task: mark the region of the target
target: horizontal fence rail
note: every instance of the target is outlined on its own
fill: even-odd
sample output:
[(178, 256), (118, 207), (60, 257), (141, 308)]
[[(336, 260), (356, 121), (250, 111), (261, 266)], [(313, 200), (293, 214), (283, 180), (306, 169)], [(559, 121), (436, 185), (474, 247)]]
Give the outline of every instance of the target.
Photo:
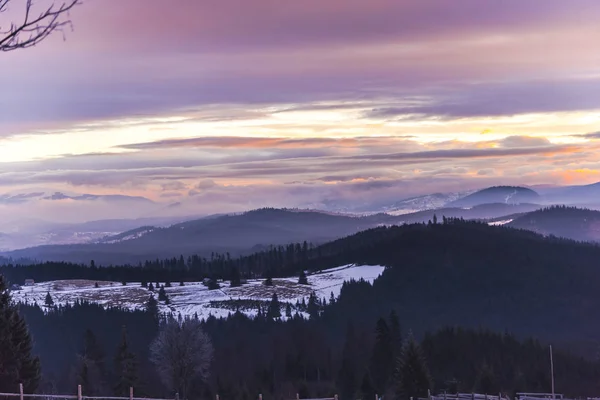
[(134, 393), (133, 388), (130, 388), (130, 397), (98, 396), (84, 396), (82, 393), (82, 388), (79, 384), (77, 391), (77, 395), (42, 394), (28, 394), (24, 393), (22, 383), (19, 387), (19, 393), (0, 393), (0, 398), (18, 398), (21, 400), (30, 399), (46, 399), (50, 400), (54, 399), (65, 400), (179, 400), (177, 394), (175, 398), (168, 399), (139, 397), (134, 397)]

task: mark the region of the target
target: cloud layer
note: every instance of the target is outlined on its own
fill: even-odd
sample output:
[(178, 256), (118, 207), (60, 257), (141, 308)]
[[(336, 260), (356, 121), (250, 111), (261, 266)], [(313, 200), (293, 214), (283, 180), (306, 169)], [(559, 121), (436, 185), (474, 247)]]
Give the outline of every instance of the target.
[[(600, 169), (597, 138), (600, 130), (600, 54), (595, 50), (600, 37), (597, 26), (600, 4), (594, 0), (561, 1), (509, 0), (503, 2), (411, 0), (309, 0), (300, 2), (180, 0), (172, 4), (157, 0), (89, 0), (71, 13), (75, 31), (53, 37), (35, 49), (1, 55), (0, 100), (0, 192), (23, 195), (43, 191), (145, 196), (164, 206), (177, 201), (181, 212), (218, 212), (266, 205), (285, 206), (392, 200), (433, 191), (457, 190), (494, 184), (536, 184), (591, 183)], [(18, 201), (22, 211), (33, 212), (32, 201)]]

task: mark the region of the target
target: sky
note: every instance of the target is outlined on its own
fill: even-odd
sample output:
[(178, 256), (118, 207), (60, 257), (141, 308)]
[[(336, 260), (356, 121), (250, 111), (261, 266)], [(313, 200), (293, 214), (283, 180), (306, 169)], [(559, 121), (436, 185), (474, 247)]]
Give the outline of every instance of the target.
[[(596, 0), (506, 0), (502, 1), (382, 0), (171, 0), (85, 0), (68, 15), (74, 28), (58, 32), (35, 48), (0, 54), (0, 197), (21, 199), (0, 204), (0, 214), (89, 220), (110, 217), (139, 217), (161, 212), (192, 214), (238, 211), (264, 206), (321, 208), (381, 203), (429, 193), (464, 191), (494, 185), (564, 185), (600, 182), (600, 3)], [(35, 193), (52, 193), (142, 196), (154, 202), (138, 207), (72, 199), (42, 200)], [(4, 25), (24, 1), (13, 0), (11, 13), (0, 14), (0, 26)]]

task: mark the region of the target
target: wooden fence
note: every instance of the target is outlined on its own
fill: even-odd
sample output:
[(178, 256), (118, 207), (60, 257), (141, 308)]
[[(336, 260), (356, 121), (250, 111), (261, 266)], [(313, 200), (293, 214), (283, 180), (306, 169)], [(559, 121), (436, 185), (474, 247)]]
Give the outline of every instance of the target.
[(179, 400), (177, 394), (174, 399), (147, 398), (145, 397), (134, 397), (134, 389), (130, 387), (129, 397), (92, 396), (82, 396), (82, 387), (80, 384), (77, 389), (77, 395), (68, 395), (46, 394), (28, 394), (24, 393), (22, 383), (19, 386), (19, 393), (0, 393), (0, 398), (18, 398), (19, 400), (34, 399), (61, 400)]

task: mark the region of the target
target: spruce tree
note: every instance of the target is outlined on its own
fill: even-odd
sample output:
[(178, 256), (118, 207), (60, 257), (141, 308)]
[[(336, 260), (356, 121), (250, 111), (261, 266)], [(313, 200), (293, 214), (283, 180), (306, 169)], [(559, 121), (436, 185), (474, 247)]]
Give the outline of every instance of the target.
[(166, 292), (164, 286), (161, 286), (158, 295), (158, 301), (165, 301), (166, 299)]
[(281, 318), (280, 305), (277, 294), (275, 292), (272, 297), (272, 299), (269, 305), (267, 313), (267, 319), (270, 320), (279, 319)]
[(389, 318), (389, 324), (390, 334), (392, 346), (393, 359), (396, 360), (400, 355), (402, 347), (403, 342), (402, 337), (401, 328), (398, 315), (395, 311), (391, 311)]
[(24, 320), (19, 314), (15, 305), (11, 303), (10, 296), (2, 276), (0, 274), (0, 392), (14, 392), (19, 387), (19, 383), (23, 383), (24, 391), (28, 393), (33, 393), (37, 388), (40, 378), (40, 360), (32, 355), (32, 340), (29, 334), (27, 326)]
[(363, 400), (368, 400), (373, 399), (378, 392), (376, 390), (373, 386), (373, 384), (370, 376), (368, 372), (368, 371), (364, 374), (361, 385), (360, 390), (362, 397)]
[(285, 315), (286, 313), (286, 319), (291, 319), (292, 317), (292, 309), (290, 304), (288, 302), (286, 305)]
[(377, 321), (376, 328), (376, 340), (373, 349), (370, 365), (371, 378), (376, 391), (381, 394), (385, 393), (387, 389), (394, 372), (395, 362), (393, 351), (391, 332), (385, 319), (381, 318)]
[(299, 278), (298, 283), (304, 285), (308, 285), (308, 281), (307, 276), (304, 270), (302, 271), (301, 272)]
[(137, 368), (135, 356), (129, 349), (126, 327), (123, 327), (122, 334), (122, 338), (117, 350), (115, 358), (115, 373), (116, 381), (114, 387), (114, 394), (117, 396), (128, 396), (130, 387), (134, 387), (137, 380)]
[(332, 290), (330, 297), (329, 304), (331, 305), (335, 304), (336, 300), (335, 296), (334, 295), (333, 291)]
[(273, 275), (271, 271), (272, 270), (268, 270), (265, 275), (265, 278), (264, 285), (269, 286), (273, 286), (273, 282), (272, 275)]
[(237, 287), (241, 286), (241, 278), (239, 270), (237, 267), (234, 267), (231, 272), (230, 287)]
[(105, 377), (106, 373), (104, 359), (104, 353), (93, 332), (88, 328), (84, 335), (84, 346), (78, 358), (79, 364), (77, 376), (78, 380), (78, 384), (82, 385), (85, 395), (92, 396), (103, 393), (105, 385)]
[(45, 304), (47, 307), (51, 307), (54, 306), (54, 302), (52, 297), (48, 291), (47, 294), (45, 298)]
[(314, 292), (312, 293), (311, 293), (307, 307), (307, 311), (311, 319), (316, 319), (319, 315), (320, 309), (317, 298)]
[(152, 283), (149, 283), (148, 288), (149, 291), (154, 291), (154, 287)]
[(400, 356), (397, 361), (396, 372), (396, 398), (399, 400), (408, 400), (411, 398), (426, 398), (432, 385), (431, 377), (423, 355), (419, 346), (411, 334), (409, 335), (402, 348)]
[(357, 360), (357, 355), (358, 351), (357, 344), (357, 339), (355, 334), (353, 325), (349, 323), (346, 330), (346, 335), (342, 355), (341, 367), (337, 379), (337, 385), (341, 392), (341, 399), (354, 399), (356, 394), (357, 394), (360, 376), (358, 371)]

